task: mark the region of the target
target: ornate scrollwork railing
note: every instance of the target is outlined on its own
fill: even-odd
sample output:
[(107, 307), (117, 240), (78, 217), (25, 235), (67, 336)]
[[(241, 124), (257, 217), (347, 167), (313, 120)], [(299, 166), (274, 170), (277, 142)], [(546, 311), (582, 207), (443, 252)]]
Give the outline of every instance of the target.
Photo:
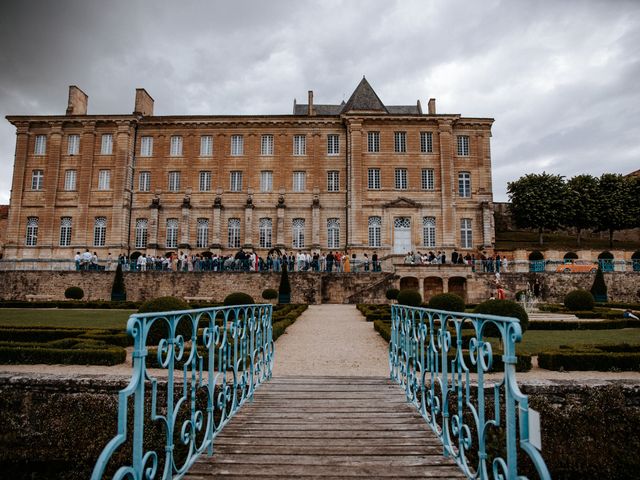
[[(209, 308), (181, 311), (132, 315), (128, 320), (127, 333), (134, 338), (133, 373), (129, 385), (119, 392), (118, 425), (117, 435), (106, 445), (98, 459), (91, 478), (97, 480), (109, 474), (114, 479), (127, 479), (180, 478), (191, 466), (202, 452), (213, 453), (214, 439), (260, 384), (271, 377), (274, 349), (272, 335), (272, 306), (267, 304)], [(152, 444), (158, 437), (162, 438), (163, 445)], [(156, 435), (152, 440), (150, 432), (155, 428)], [(152, 366), (162, 370), (149, 370)]]
[[(537, 444), (530, 436), (530, 412), (527, 396), (521, 392), (516, 382), (515, 368), (516, 364), (515, 344), (521, 340), (522, 332), (519, 321), (515, 318), (441, 311), (422, 308), (393, 305), (391, 310), (392, 328), (390, 347), (390, 377), (405, 389), (407, 400), (413, 404), (442, 442), (444, 455), (453, 459), (469, 479), (521, 479), (518, 459), (531, 463), (542, 480), (550, 479), (550, 475)], [(495, 367), (502, 370), (497, 364), (501, 361), (504, 365), (502, 377), (493, 380), (485, 376)], [(485, 397), (493, 397), (493, 408), (486, 405), (491, 399)], [(494, 357), (494, 348), (502, 352)]]

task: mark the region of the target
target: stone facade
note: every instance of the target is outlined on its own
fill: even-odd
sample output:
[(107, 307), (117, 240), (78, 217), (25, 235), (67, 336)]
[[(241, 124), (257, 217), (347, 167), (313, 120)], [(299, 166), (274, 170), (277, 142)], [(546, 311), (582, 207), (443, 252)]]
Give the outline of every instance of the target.
[(134, 114), (114, 115), (87, 115), (87, 97), (77, 86), (70, 87), (68, 107), (64, 116), (8, 116), (17, 131), (15, 158), (5, 258), (72, 258), (77, 250), (95, 250), (99, 257), (138, 252), (159, 256), (174, 251), (233, 253), (240, 247), (253, 248), (263, 255), (274, 247), (282, 249), (347, 250), (357, 253), (378, 251), (381, 256), (413, 250), (457, 249), (462, 252), (480, 249), (491, 250), (494, 242), (490, 145), (492, 118), (465, 118), (457, 114), (437, 114), (434, 98), (424, 113), (419, 100), (415, 105), (385, 106), (364, 78), (345, 105), (315, 105), (310, 91), (308, 104), (295, 104), (291, 115), (217, 116), (154, 116), (152, 97), (143, 89), (137, 89)]

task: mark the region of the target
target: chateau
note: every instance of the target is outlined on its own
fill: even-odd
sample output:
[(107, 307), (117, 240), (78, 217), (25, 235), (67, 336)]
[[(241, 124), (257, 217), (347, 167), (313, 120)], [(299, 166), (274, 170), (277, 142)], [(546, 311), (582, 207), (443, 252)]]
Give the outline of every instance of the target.
[(76, 251), (88, 248), (102, 258), (111, 254), (143, 252), (157, 256), (173, 251), (233, 253), (243, 246), (263, 254), (273, 248), (288, 250), (347, 250), (356, 253), (377, 251), (380, 256), (427, 250), (491, 251), (494, 243), (490, 145), (492, 118), (465, 118), (458, 114), (437, 114), (435, 99), (431, 99), (425, 112), (419, 101), (412, 105), (385, 105), (364, 77), (345, 104), (314, 104), (312, 90), (305, 105), (294, 102), (292, 115), (224, 115), (154, 116), (154, 99), (143, 89), (137, 89), (133, 114), (87, 115), (88, 96), (76, 86), (70, 86), (66, 115), (6, 117), (18, 130), (4, 259), (50, 258), (71, 259)]

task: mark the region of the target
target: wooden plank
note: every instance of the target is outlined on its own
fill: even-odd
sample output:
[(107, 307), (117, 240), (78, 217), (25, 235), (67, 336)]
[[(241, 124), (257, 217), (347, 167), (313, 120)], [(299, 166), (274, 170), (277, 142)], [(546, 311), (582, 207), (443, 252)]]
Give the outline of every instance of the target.
[(328, 446), (326, 441), (320, 445), (308, 446), (305, 441), (292, 445), (258, 445), (253, 442), (247, 442), (243, 445), (235, 445), (227, 441), (222, 445), (215, 445), (215, 455), (230, 454), (301, 455), (320, 455), (351, 456), (355, 455), (364, 456), (372, 456), (383, 458), (388, 456), (441, 455), (443, 450), (441, 444), (392, 446), (386, 444), (370, 445), (352, 445), (350, 441), (348, 445), (338, 445), (332, 444)]

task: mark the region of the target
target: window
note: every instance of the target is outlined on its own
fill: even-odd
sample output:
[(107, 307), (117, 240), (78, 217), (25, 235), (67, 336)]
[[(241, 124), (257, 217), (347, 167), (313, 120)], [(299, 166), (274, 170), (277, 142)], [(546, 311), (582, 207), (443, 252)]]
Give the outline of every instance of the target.
[(110, 188), (110, 170), (99, 170), (98, 181), (98, 190), (109, 190)]
[(242, 171), (231, 171), (230, 174), (230, 190), (233, 192), (238, 192), (242, 191), (242, 186), (243, 180), (242, 176)]
[(143, 249), (147, 247), (148, 231), (148, 220), (143, 218), (136, 220), (135, 229), (135, 248), (139, 249)]
[(407, 170), (403, 168), (398, 168), (400, 169), (395, 169), (395, 188), (399, 190), (405, 190), (408, 188), (407, 183)]
[(327, 188), (329, 192), (337, 192), (340, 190), (339, 181), (339, 171), (328, 171), (327, 174)]
[(149, 192), (151, 189), (151, 172), (147, 171), (141, 171), (139, 175), (139, 191), (144, 192)]
[(244, 143), (243, 142), (243, 136), (241, 135), (232, 135), (231, 138), (231, 155), (234, 156), (242, 156), (243, 154)]
[(406, 132), (395, 132), (394, 135), (394, 151), (397, 153), (406, 153)]
[(272, 156), (274, 153), (274, 139), (273, 135), (269, 134), (267, 135), (262, 135), (261, 140), (261, 155), (266, 156)]
[(368, 169), (368, 187), (369, 189), (378, 190), (381, 188), (380, 175), (380, 169), (376, 168), (372, 169)]
[(196, 244), (196, 248), (207, 248), (208, 244), (209, 220), (205, 218), (198, 218), (197, 221)]
[(301, 156), (306, 155), (306, 135), (294, 135), (293, 140), (293, 154), (297, 156)]
[(302, 171), (293, 171), (293, 192), (305, 192), (306, 176), (306, 172)]
[(72, 135), (69, 135), (67, 141), (68, 139), (68, 155), (77, 155), (79, 152), (80, 136), (76, 134)]
[(420, 149), (421, 153), (433, 153), (433, 137), (432, 132), (420, 132)]
[(273, 187), (273, 171), (261, 171), (260, 180), (260, 192), (271, 192)]
[(101, 138), (101, 154), (104, 155), (112, 155), (113, 138), (111, 134), (103, 134)]
[(169, 191), (174, 192), (176, 192), (180, 190), (180, 171), (171, 171), (173, 172), (169, 172), (168, 182), (169, 181), (168, 187)]
[(434, 190), (434, 169), (422, 169), (421, 174), (421, 185), (423, 190)]
[(33, 170), (32, 175), (32, 190), (41, 190), (43, 189), (43, 185), (44, 177), (43, 170)]
[(166, 248), (177, 248), (178, 242), (177, 243), (178, 237), (178, 225), (179, 227), (178, 219), (172, 218), (168, 219), (167, 218), (166, 237)]
[(330, 155), (339, 155), (340, 151), (339, 144), (339, 135), (335, 134), (329, 134), (327, 137), (327, 154)]
[(327, 218), (327, 244), (328, 248), (338, 249), (340, 245), (340, 226), (338, 218)]
[(423, 217), (423, 246), (428, 247), (436, 247), (436, 221), (434, 217)]
[(171, 136), (170, 143), (170, 156), (182, 156), (182, 152), (183, 142), (182, 136)]
[(461, 242), (462, 248), (472, 248), (472, 228), (471, 219), (463, 218), (461, 221)]
[(293, 248), (305, 248), (305, 219), (299, 218), (294, 218), (292, 224), (293, 244)]
[(458, 179), (458, 188), (460, 197), (467, 197), (465, 198), (471, 197), (471, 180), (469, 172), (459, 172)]
[(97, 247), (105, 246), (106, 239), (106, 235), (107, 221), (106, 217), (96, 217), (94, 224), (94, 241), (93, 245)]
[(457, 137), (457, 154), (460, 156), (468, 156), (469, 154), (469, 136), (461, 135)]
[(141, 138), (141, 151), (140, 155), (143, 157), (149, 157), (153, 155), (153, 137), (149, 136), (144, 136), (142, 137)]
[(373, 216), (368, 218), (368, 231), (369, 247), (381, 247), (381, 217), (377, 216)]
[(202, 192), (206, 192), (211, 191), (211, 185), (212, 175), (211, 171), (200, 171), (199, 176), (199, 190)]
[(232, 218), (228, 220), (228, 246), (231, 248), (240, 248), (240, 219), (236, 218)]
[(60, 225), (60, 246), (70, 246), (71, 242), (72, 222), (72, 217), (62, 217)]
[(208, 135), (206, 136), (201, 136), (200, 149), (200, 156), (205, 157), (212, 156), (213, 152), (213, 137)]
[(68, 191), (72, 191), (76, 190), (76, 185), (77, 171), (75, 170), (66, 170), (65, 172), (64, 185), (64, 190)]
[(259, 244), (260, 248), (272, 248), (272, 220), (269, 218), (261, 218), (259, 221)]
[(46, 143), (47, 139), (46, 135), (36, 135), (34, 153), (34, 155), (45, 155), (46, 153)]
[(25, 245), (28, 246), (37, 246), (38, 226), (38, 217), (28, 217), (27, 220), (26, 234)]
[(368, 132), (368, 152), (371, 153), (379, 153), (380, 151), (380, 133), (376, 131), (370, 131), (372, 132)]

